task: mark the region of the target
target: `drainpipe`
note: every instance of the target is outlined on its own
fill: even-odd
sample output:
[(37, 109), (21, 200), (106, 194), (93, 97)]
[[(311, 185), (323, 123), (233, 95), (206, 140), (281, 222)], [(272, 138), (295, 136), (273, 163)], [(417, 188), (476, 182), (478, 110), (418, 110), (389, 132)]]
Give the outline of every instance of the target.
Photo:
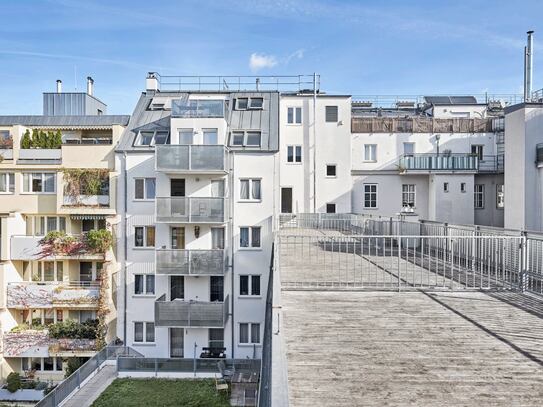
[(313, 205), (313, 212), (317, 214), (316, 205), (316, 111), (317, 91), (316, 87), (317, 83), (317, 77), (315, 72), (313, 75), (313, 135), (314, 139), (313, 150)]
[(231, 283), (231, 309), (230, 313), (231, 319), (231, 342), (232, 350), (231, 349), (232, 359), (235, 359), (235, 331), (234, 308), (235, 289), (234, 262), (234, 200), (233, 196), (234, 184), (234, 164), (235, 152), (229, 157), (230, 161), (229, 189), (230, 201), (230, 220), (229, 224), (230, 228), (230, 261)]
[(128, 233), (127, 220), (127, 171), (126, 164), (127, 156), (126, 152), (123, 152), (123, 160), (122, 164), (123, 176), (123, 187), (124, 191), (123, 196), (124, 196), (123, 207), (123, 214), (122, 221), (124, 224), (123, 249), (123, 257), (122, 274), (121, 276), (123, 280), (123, 309), (123, 341), (126, 346), (127, 339), (127, 283), (126, 278), (127, 272), (126, 268), (127, 258), (127, 239)]

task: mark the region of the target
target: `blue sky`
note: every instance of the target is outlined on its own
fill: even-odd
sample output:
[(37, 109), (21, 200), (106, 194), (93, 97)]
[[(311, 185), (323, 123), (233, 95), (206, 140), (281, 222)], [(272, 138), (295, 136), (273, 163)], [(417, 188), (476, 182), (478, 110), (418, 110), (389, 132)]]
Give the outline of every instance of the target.
[(203, 75), (300, 74), (321, 73), (323, 90), (358, 95), (374, 94), (519, 93), (522, 89), (523, 49), (527, 29), (535, 30), (534, 88), (543, 87), (543, 47), (543, 1), (391, 1), (257, 0), (247, 1), (211, 0), (181, 1), (43, 0), (0, 0), (0, 75), (0, 114), (41, 114), (41, 92), (54, 90), (56, 79), (63, 79), (64, 90), (84, 89), (86, 76), (91, 75), (96, 80), (95, 94), (108, 104), (108, 114), (131, 113), (139, 94), (143, 89), (146, 72), (155, 71), (170, 75)]

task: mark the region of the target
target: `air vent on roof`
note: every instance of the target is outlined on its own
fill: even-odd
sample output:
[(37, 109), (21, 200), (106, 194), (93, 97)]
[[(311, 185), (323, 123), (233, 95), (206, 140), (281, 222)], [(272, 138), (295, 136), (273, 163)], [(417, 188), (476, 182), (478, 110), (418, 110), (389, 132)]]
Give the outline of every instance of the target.
[(414, 108), (415, 106), (415, 102), (413, 101), (397, 101), (396, 103), (396, 107), (399, 108)]

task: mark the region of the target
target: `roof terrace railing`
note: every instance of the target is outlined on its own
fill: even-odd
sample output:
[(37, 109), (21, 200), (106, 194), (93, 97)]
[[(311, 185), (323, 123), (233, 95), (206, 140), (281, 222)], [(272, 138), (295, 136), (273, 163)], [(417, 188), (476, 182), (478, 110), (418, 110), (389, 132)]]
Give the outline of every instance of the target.
[[(429, 95), (421, 95), (405, 94), (403, 95), (353, 95), (352, 98), (353, 102), (364, 102), (370, 104), (371, 102), (371, 107), (394, 108), (401, 106), (406, 107), (411, 106), (415, 107), (420, 104), (421, 106), (425, 102), (424, 97)], [(488, 103), (492, 101), (498, 101), (502, 102), (502, 105), (507, 106), (523, 102), (523, 94), (484, 94), (470, 94), (470, 96), (474, 96), (478, 103)], [(450, 94), (449, 95), (430, 95), (432, 96), (465, 96)]]
[(270, 76), (177, 76), (161, 75), (157, 73), (152, 73), (158, 80), (160, 91), (182, 91), (186, 90), (201, 91), (242, 91), (246, 90), (255, 91), (285, 91), (320, 90), (320, 75), (316, 74), (312, 75), (294, 75), (290, 76), (284, 75)]

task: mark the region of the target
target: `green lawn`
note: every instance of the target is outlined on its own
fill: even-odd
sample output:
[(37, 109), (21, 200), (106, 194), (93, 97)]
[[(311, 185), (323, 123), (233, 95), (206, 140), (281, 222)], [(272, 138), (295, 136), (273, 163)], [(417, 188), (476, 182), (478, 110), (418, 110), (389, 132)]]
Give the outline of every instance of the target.
[(226, 407), (230, 405), (226, 394), (219, 395), (216, 390), (214, 379), (182, 379), (177, 380), (159, 379), (130, 379), (122, 378), (114, 381), (99, 397), (92, 405), (92, 407), (130, 407), (134, 406), (159, 407), (179, 406), (188, 407)]

